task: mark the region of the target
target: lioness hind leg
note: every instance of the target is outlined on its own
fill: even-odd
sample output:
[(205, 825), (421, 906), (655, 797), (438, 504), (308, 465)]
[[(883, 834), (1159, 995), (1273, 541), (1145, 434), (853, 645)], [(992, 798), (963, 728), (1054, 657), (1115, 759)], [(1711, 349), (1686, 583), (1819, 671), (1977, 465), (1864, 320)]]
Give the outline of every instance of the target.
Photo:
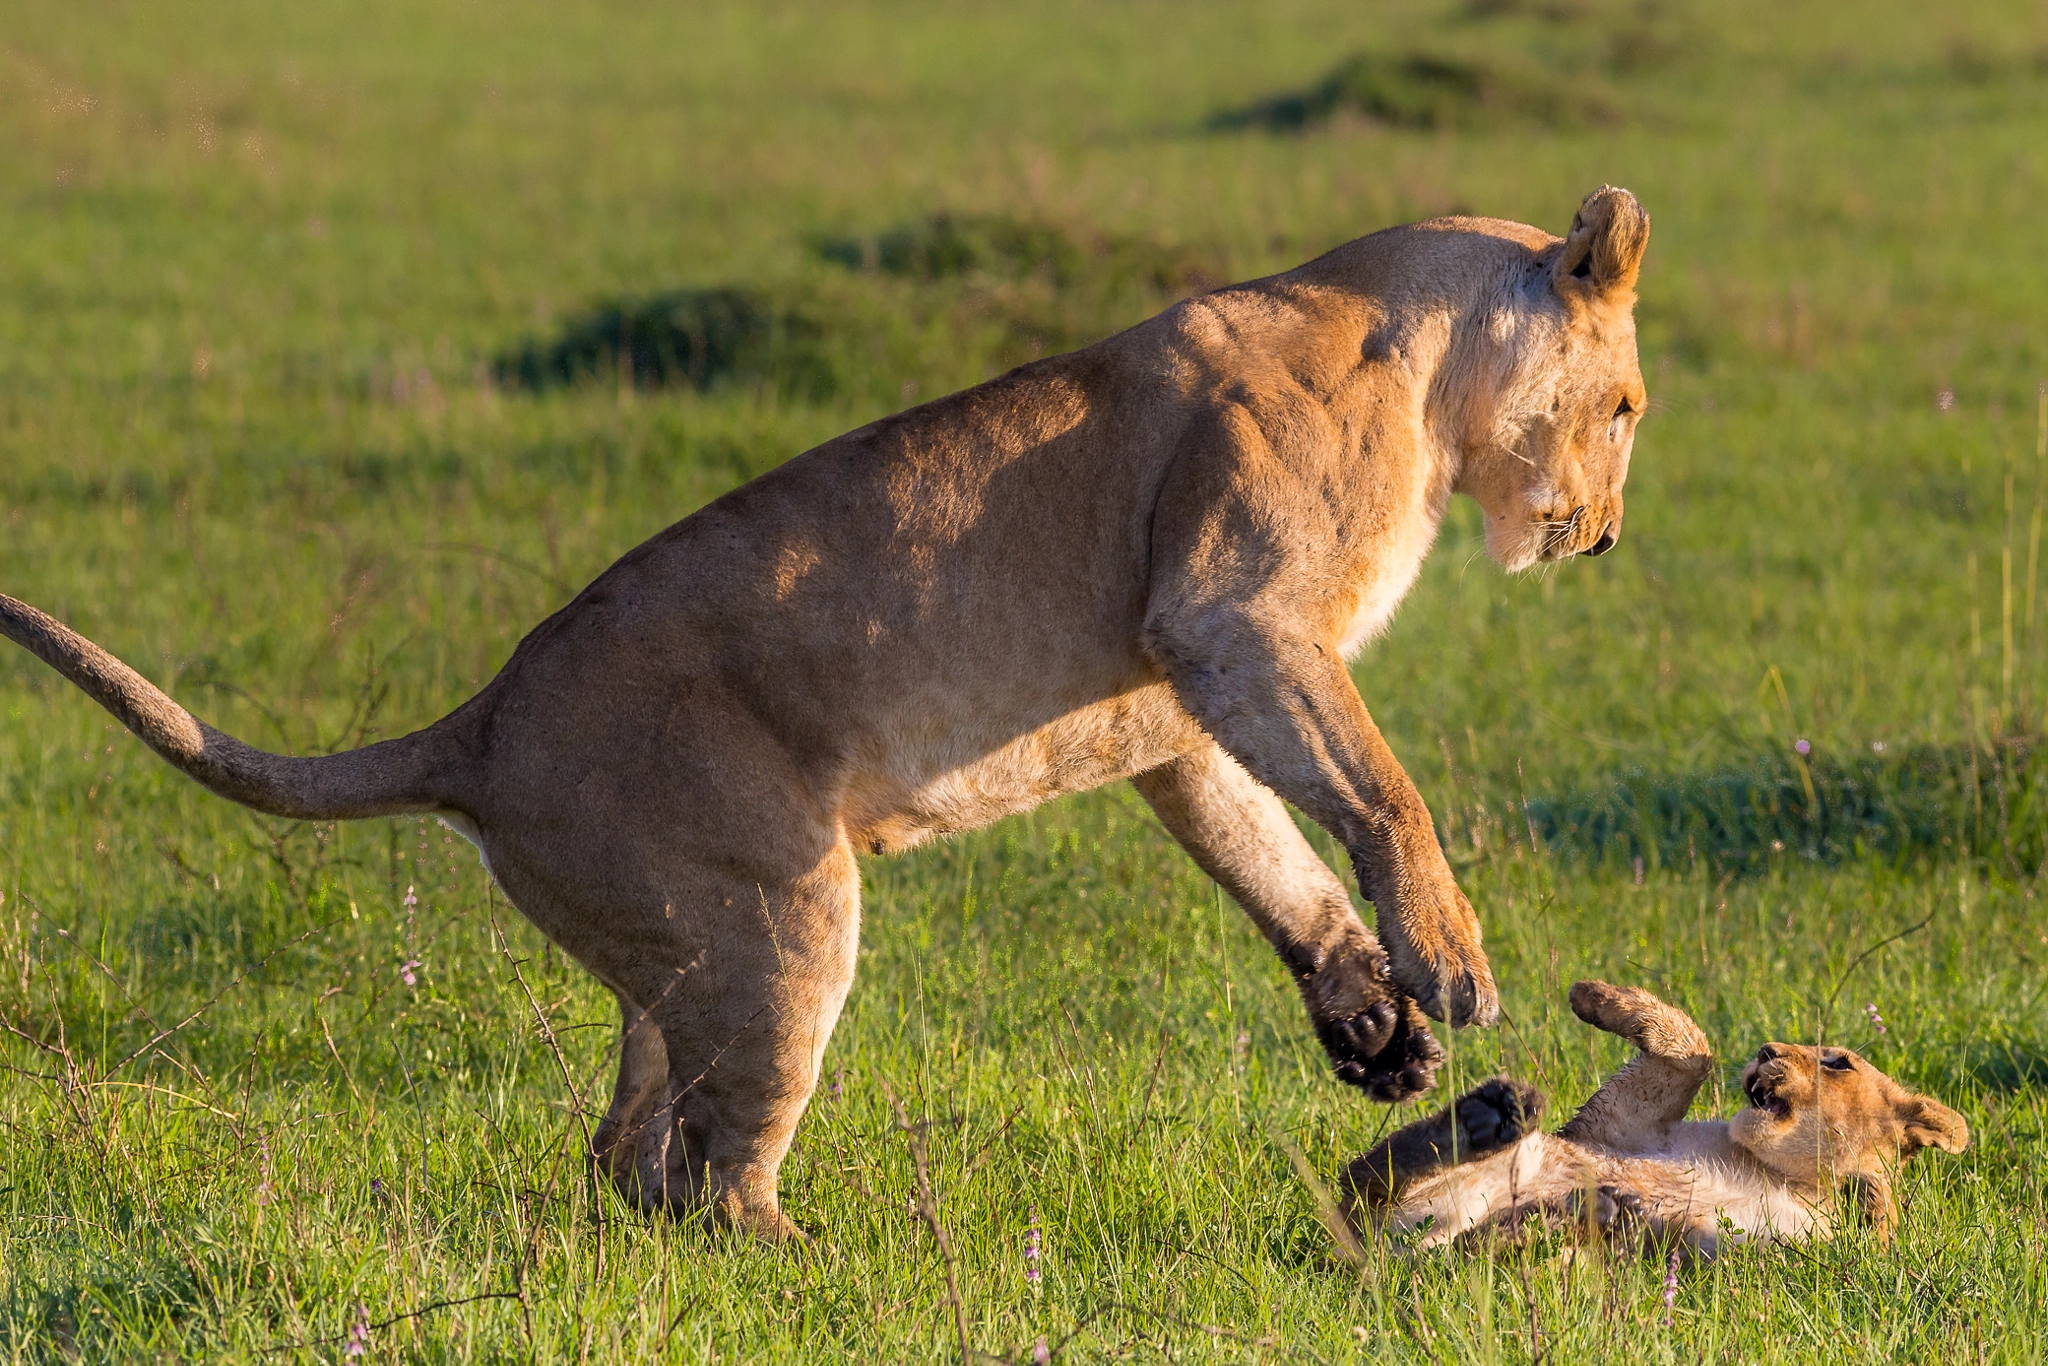
[(624, 1020), (621, 1065), (610, 1109), (592, 1139), (593, 1161), (626, 1199), (643, 1209), (708, 1219), (770, 1238), (801, 1234), (780, 1212), (776, 1177), (816, 1080), (825, 1046), (851, 984), (859, 938), (858, 868), (844, 839), (808, 826), (760, 822), (752, 828), (767, 856), (736, 850), (717, 861), (664, 850), (653, 832), (612, 827), (532, 851), (508, 839), (491, 847), (492, 870), (516, 906), (619, 995)]
[[(851, 985), (858, 946), (858, 871), (851, 851), (842, 843), (812, 872), (779, 887), (753, 882), (728, 888), (711, 902), (755, 923), (733, 923), (693, 969), (681, 975), (642, 973), (635, 995), (654, 1001), (646, 1013), (658, 1031), (667, 1066), (662, 1103), (640, 1128), (625, 1186), (644, 1207), (706, 1215), (712, 1222), (772, 1238), (803, 1235), (779, 1210), (778, 1172), (816, 1083), (825, 1047)], [(694, 881), (701, 885), (709, 870), (697, 869)]]
[(665, 1085), (668, 1075), (667, 1051), (657, 1025), (646, 1010), (621, 995), (622, 1028), (620, 1069), (615, 1084), (611, 1105), (592, 1138), (593, 1158), (599, 1172), (624, 1191), (632, 1179), (640, 1140), (665, 1100)]
[(1371, 1211), (1398, 1200), (1405, 1187), (1446, 1168), (1488, 1156), (1513, 1145), (1539, 1126), (1545, 1098), (1535, 1087), (1498, 1076), (1480, 1084), (1434, 1115), (1405, 1126), (1350, 1164), (1342, 1181), (1352, 1205), (1362, 1202)]

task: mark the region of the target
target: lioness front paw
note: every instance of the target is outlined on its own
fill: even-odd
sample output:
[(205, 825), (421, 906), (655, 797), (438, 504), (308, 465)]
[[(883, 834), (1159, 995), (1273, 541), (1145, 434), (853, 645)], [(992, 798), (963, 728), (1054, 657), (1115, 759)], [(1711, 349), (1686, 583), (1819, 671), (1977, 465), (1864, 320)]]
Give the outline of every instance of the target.
[[(1495, 1024), (1499, 1009), (1497, 989), (1481, 944), (1476, 915), (1445, 869), (1441, 884), (1432, 879), (1399, 895), (1401, 903), (1381, 910), (1378, 931), (1387, 948), (1393, 980), (1427, 1015), (1456, 1027)], [(1407, 904), (1419, 900), (1430, 903), (1422, 906)]]
[(1468, 1091), (1455, 1103), (1454, 1110), (1462, 1155), (1478, 1156), (1509, 1147), (1537, 1129), (1546, 1100), (1536, 1087), (1497, 1076)]
[(1385, 954), (1361, 925), (1344, 948), (1298, 979), (1311, 1019), (1339, 1080), (1364, 1090), (1375, 1100), (1394, 1104), (1430, 1089), (1443, 1054), (1419, 1010), (1393, 984)]
[(1444, 1054), (1415, 1003), (1397, 997), (1392, 1007), (1393, 1025), (1381, 1047), (1369, 1052), (1348, 1047), (1348, 1040), (1365, 1032), (1348, 1028), (1349, 1021), (1336, 1022), (1337, 1027), (1325, 1032), (1323, 1040), (1338, 1080), (1363, 1089), (1372, 1100), (1389, 1104), (1403, 1103), (1431, 1089)]

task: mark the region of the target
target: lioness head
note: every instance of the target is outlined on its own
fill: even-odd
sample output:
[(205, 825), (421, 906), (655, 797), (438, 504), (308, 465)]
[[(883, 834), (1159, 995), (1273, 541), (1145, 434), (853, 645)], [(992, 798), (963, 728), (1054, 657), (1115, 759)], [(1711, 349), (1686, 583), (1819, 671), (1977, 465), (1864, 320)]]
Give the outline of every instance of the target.
[(1768, 1042), (1744, 1069), (1741, 1087), (1750, 1104), (1730, 1122), (1730, 1139), (1794, 1184), (1826, 1188), (1846, 1184), (1862, 1199), (1865, 1210), (1882, 1233), (1888, 1229), (1892, 1217), (1889, 1172), (1896, 1163), (1929, 1146), (1959, 1154), (1968, 1143), (1968, 1127), (1959, 1114), (1929, 1097), (1910, 1093), (1851, 1050)]
[(1635, 285), (1649, 236), (1649, 217), (1628, 190), (1604, 186), (1585, 198), (1565, 239), (1534, 243), (1530, 257), (1493, 293), (1485, 319), (1484, 360), (1476, 357), (1472, 372), (1479, 382), (1457, 488), (1478, 500), (1485, 514), (1487, 550), (1493, 559), (1511, 571), (1580, 554), (1604, 554), (1619, 538), (1632, 437), (1648, 400), (1638, 362), (1634, 321)]

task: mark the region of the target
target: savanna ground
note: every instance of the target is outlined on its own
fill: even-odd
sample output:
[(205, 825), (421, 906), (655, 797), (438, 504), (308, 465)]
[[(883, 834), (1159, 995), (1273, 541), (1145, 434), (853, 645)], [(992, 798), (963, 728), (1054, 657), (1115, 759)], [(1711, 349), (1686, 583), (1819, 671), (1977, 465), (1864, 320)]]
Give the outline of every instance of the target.
[[(1656, 217), (1640, 317), (1651, 394), (1617, 553), (1509, 581), (1480, 558), (1476, 510), (1460, 504), (1408, 605), (1355, 673), (1423, 791), (1488, 930), (1508, 1023), (1456, 1036), (1439, 1097), (1501, 1069), (1539, 1080), (1564, 1112), (1624, 1055), (1570, 1019), (1563, 988), (1588, 973), (1651, 986), (1692, 1010), (1731, 1059), (1769, 1037), (1844, 1041), (1969, 1117), (1972, 1149), (1911, 1166), (1899, 1243), (1737, 1253), (1665, 1287), (1662, 1265), (1565, 1259), (1544, 1243), (1490, 1257), (1339, 1265), (1291, 1152), (1325, 1176), (1401, 1119), (1334, 1083), (1274, 957), (1123, 789), (1088, 796), (909, 857), (869, 862), (861, 974), (783, 1181), (816, 1251), (755, 1247), (597, 1202), (574, 1155), (615, 1046), (611, 1000), (497, 900), (467, 847), (428, 822), (296, 827), (251, 816), (187, 784), (24, 653), (0, 651), (0, 1341), (12, 1360), (893, 1360), (996, 1357), (1288, 1361), (2038, 1360), (2048, 1339), (2048, 1027), (2039, 733), (2048, 695), (2037, 386), (2048, 373), (2048, 24), (2029, 6), (1603, 2), (717, 6), (70, 4), (14, 0), (0, 53), (0, 587), (63, 616), (250, 741), (310, 753), (424, 724), (479, 687), (527, 629), (624, 549), (754, 473), (852, 424), (1133, 322), (1197, 287), (1283, 268), (1371, 228), (1461, 208), (1562, 228), (1588, 188), (1625, 183)], [(936, 1241), (892, 1095), (926, 1150)], [(1732, 1062), (1703, 1104), (1732, 1104)]]

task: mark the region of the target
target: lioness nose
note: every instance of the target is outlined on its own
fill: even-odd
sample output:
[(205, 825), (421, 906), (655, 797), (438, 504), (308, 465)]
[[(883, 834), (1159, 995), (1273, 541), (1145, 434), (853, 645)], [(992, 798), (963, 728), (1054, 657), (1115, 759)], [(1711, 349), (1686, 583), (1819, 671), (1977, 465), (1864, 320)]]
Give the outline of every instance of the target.
[(1615, 546), (1619, 539), (1620, 519), (1617, 518), (1607, 523), (1598, 540), (1583, 553), (1595, 557), (1605, 554)]

